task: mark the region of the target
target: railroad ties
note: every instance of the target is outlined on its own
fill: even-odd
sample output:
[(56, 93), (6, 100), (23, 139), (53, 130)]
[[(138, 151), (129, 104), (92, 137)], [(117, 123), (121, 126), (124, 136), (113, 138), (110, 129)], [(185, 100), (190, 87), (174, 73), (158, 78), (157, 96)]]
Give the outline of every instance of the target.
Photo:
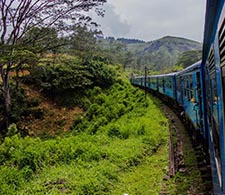
[[(179, 131), (174, 122), (175, 122), (167, 112), (165, 112), (165, 113), (168, 119), (169, 117), (171, 121), (169, 128), (169, 155), (170, 167), (169, 176), (172, 177), (174, 176), (176, 171), (183, 172), (185, 172), (185, 167), (183, 151), (183, 143), (180, 132)], [(174, 139), (175, 138), (177, 139)]]
[[(167, 109), (163, 109), (166, 116), (169, 120), (170, 121), (169, 128), (169, 171), (168, 175), (164, 176), (163, 180), (167, 180), (170, 178), (174, 177), (176, 172), (178, 171), (183, 173), (184, 171), (185, 173), (184, 155), (183, 154), (183, 143), (181, 135), (178, 129), (175, 124), (175, 122), (172, 117), (166, 110)], [(159, 195), (166, 195), (168, 194), (165, 184), (163, 184), (160, 192)]]
[[(176, 172), (183, 173), (190, 170), (185, 166), (184, 151), (184, 144), (187, 142), (184, 140), (188, 138), (183, 136), (183, 130), (179, 129), (185, 127), (180, 127), (181, 120), (183, 125), (181, 126), (185, 125), (187, 135), (189, 135), (189, 139), (191, 143), (193, 150), (194, 150), (197, 161), (196, 168), (198, 168), (199, 169), (204, 186), (202, 190), (205, 191), (201, 194), (206, 194), (211, 195), (212, 193), (212, 188), (211, 169), (209, 161), (208, 153), (206, 152), (204, 147), (194, 134), (192, 130), (188, 129), (190, 128), (190, 124), (180, 118), (180, 122), (177, 122), (178, 118), (179, 115), (175, 115), (171, 113), (168, 109), (168, 107), (164, 105), (162, 109), (163, 109), (166, 116), (169, 120), (169, 164), (169, 170), (168, 175), (164, 176), (163, 180), (167, 180), (175, 176)], [(163, 183), (163, 185), (160, 194), (161, 195), (166, 195), (168, 194), (166, 188)]]

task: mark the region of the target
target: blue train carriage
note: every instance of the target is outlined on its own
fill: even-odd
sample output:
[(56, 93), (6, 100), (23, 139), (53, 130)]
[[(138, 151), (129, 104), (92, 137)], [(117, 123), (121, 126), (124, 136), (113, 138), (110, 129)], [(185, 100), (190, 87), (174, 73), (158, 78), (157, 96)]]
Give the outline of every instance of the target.
[(138, 77), (133, 77), (131, 78), (131, 82), (133, 85), (140, 86), (145, 86), (144, 81), (145, 83), (145, 80), (144, 76), (136, 76)]
[(147, 80), (149, 81), (149, 85), (148, 85), (150, 90), (154, 92), (158, 92), (158, 76), (156, 75), (152, 75), (154, 76), (150, 76), (146, 77), (149, 78)]
[(177, 88), (176, 87), (177, 98), (177, 102), (181, 107), (183, 110), (184, 115), (186, 119), (186, 121), (190, 126), (190, 127), (196, 131), (196, 136), (200, 138), (201, 136), (204, 137), (203, 135), (205, 131), (204, 114), (203, 109), (202, 111), (203, 106), (202, 95), (203, 88), (202, 83), (202, 76), (200, 66), (201, 68), (201, 61), (199, 61), (176, 74)]
[(167, 99), (167, 101), (171, 100), (176, 101), (176, 91), (175, 93), (176, 87), (176, 73), (171, 73), (167, 74), (160, 75), (156, 76), (158, 77), (158, 89), (159, 93), (163, 94), (165, 97), (169, 97), (171, 99)]
[[(203, 63), (205, 75), (205, 82), (206, 94), (205, 99), (206, 103), (205, 108), (207, 112), (206, 118), (208, 130), (208, 142), (210, 153), (210, 157), (212, 170), (213, 180), (214, 194), (225, 194), (225, 140), (224, 125), (225, 85), (225, 7), (222, 1), (218, 1), (217, 4), (214, 4), (214, 11), (208, 11), (208, 17), (206, 17), (206, 25), (211, 22), (213, 15), (215, 20), (210, 29), (205, 27), (205, 32), (204, 37), (205, 39), (203, 48), (205, 52), (205, 62)], [(223, 10), (221, 15), (218, 14)]]
[[(146, 79), (145, 76), (137, 76), (135, 77), (131, 77), (130, 81), (131, 81), (132, 84), (138, 86), (142, 88), (147, 87), (148, 90), (158, 91), (158, 81), (157, 76), (146, 76)], [(146, 85), (145, 83), (146, 81)]]

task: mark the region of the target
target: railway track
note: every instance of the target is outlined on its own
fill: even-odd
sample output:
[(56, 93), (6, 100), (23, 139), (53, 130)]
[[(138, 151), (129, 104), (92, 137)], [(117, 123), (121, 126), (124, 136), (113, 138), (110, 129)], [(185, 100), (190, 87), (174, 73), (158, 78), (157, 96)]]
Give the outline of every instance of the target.
[[(212, 184), (210, 171), (210, 167), (207, 160), (206, 161), (207, 156), (204, 151), (202, 146), (195, 141), (188, 131), (188, 126), (187, 128), (181, 119), (175, 114), (176, 113), (164, 104), (162, 108), (169, 121), (170, 125), (169, 132), (169, 159), (170, 163), (168, 176), (164, 176), (164, 181), (160, 195), (170, 194), (169, 189), (169, 185), (174, 182), (177, 187), (177, 191), (176, 194), (181, 194), (179, 193), (181, 186), (179, 185), (185, 185), (186, 181), (190, 187), (187, 190), (186, 194), (191, 195), (209, 195), (213, 194), (212, 191)], [(179, 175), (179, 180), (176, 179), (177, 175)]]

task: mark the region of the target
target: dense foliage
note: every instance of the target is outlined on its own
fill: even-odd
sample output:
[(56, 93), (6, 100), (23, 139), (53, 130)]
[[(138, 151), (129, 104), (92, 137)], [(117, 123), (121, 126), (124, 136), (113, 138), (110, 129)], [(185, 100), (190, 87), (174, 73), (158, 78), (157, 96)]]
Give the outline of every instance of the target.
[(177, 63), (178, 65), (182, 65), (183, 68), (185, 68), (199, 61), (199, 59), (200, 61), (202, 57), (202, 53), (201, 50), (194, 50), (192, 51), (187, 51), (181, 54), (178, 59)]
[[(108, 92), (104, 93), (98, 87), (90, 91), (89, 101), (92, 102), (92, 106), (88, 109), (87, 113), (76, 120), (74, 125), (71, 129), (71, 133), (67, 137), (47, 140), (42, 140), (38, 138), (34, 139), (28, 137), (22, 138), (19, 134), (13, 135), (16, 131), (16, 125), (10, 127), (8, 136), (1, 145), (0, 150), (0, 183), (1, 189), (0, 194), (61, 194), (61, 193), (90, 195), (93, 194), (122, 194), (126, 193), (133, 194), (158, 194), (161, 187), (162, 178), (165, 173), (167, 165), (167, 152), (161, 152), (167, 150), (167, 139), (168, 135), (167, 126), (167, 122), (164, 116), (154, 103), (148, 98), (144, 102), (144, 94), (138, 90), (133, 88), (128, 84), (115, 84)], [(147, 178), (140, 183), (136, 178)]]
[(79, 94), (84, 94), (86, 90), (91, 88), (94, 86), (98, 86), (102, 88), (107, 88), (111, 86), (115, 81), (115, 71), (107, 64), (97, 59), (93, 60), (92, 59), (83, 61), (79, 58), (74, 57), (66, 55), (59, 55), (52, 61), (44, 59), (39, 65), (31, 67), (29, 75), (24, 78), (24, 81), (34, 85), (40, 89), (46, 94), (54, 99), (62, 94), (66, 94), (71, 95), (78, 93)]

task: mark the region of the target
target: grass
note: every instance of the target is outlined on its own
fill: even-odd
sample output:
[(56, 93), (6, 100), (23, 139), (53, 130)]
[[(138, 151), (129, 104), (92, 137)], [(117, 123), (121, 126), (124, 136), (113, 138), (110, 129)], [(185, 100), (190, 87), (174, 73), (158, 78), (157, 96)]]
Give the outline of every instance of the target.
[(55, 194), (77, 194), (81, 195), (104, 194), (155, 194), (159, 194), (162, 184), (163, 176), (168, 172), (168, 122), (164, 115), (156, 104), (148, 96), (146, 101), (143, 93), (136, 89), (125, 83), (116, 83), (109, 91), (103, 92), (99, 89), (91, 90), (89, 96), (89, 101), (91, 105), (87, 111), (74, 121), (70, 132), (63, 136), (57, 137), (53, 139), (44, 139), (27, 137), (23, 138), (18, 135), (7, 137), (0, 147), (0, 194)]

